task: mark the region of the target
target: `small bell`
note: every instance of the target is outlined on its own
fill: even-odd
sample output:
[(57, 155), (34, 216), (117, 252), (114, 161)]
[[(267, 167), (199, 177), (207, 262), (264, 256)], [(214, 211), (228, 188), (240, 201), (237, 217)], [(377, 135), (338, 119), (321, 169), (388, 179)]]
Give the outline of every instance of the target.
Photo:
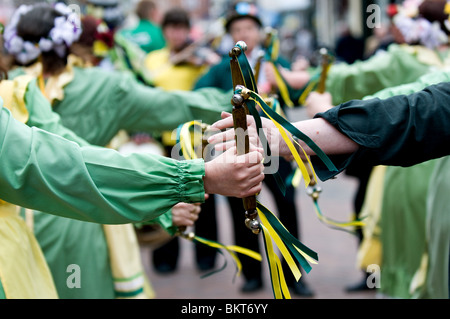
[(250, 223), (252, 220), (248, 218), (245, 219), (245, 224), (248, 229), (251, 229)]
[(238, 41), (236, 44), (236, 46), (240, 47), (244, 52), (247, 51), (248, 46), (247, 45), (244, 41)]
[(239, 94), (234, 94), (232, 100), (233, 105), (242, 105), (244, 101), (244, 98)]
[(259, 234), (260, 232), (260, 223), (256, 220), (251, 220), (250, 223), (250, 227), (251, 231), (255, 234)]

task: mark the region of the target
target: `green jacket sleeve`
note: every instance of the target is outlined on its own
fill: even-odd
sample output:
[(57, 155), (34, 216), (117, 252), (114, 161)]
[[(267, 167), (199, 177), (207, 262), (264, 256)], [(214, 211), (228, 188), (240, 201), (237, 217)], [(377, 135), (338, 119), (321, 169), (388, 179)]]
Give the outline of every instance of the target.
[(55, 102), (52, 109), (60, 115), (63, 124), (90, 143), (102, 146), (107, 145), (119, 130), (150, 132), (148, 133), (174, 130), (181, 124), (195, 120), (210, 124), (219, 120), (222, 111), (231, 111), (231, 89), (229, 93), (217, 89), (207, 88), (193, 92), (189, 91), (180, 91), (168, 92), (161, 89), (148, 87), (140, 83), (128, 73), (120, 72), (108, 72), (94, 68), (81, 69), (75, 68), (75, 79), (64, 88), (65, 95), (64, 100)]
[[(62, 125), (58, 114), (52, 110), (50, 104), (40, 92), (40, 91), (36, 84), (36, 80), (32, 80), (28, 86), (25, 97), (27, 108), (29, 112), (29, 118), (27, 125), (32, 127), (36, 127), (49, 132), (56, 134), (76, 143), (81, 146), (88, 146), (90, 144)], [(170, 210), (168, 213), (156, 217), (153, 221), (159, 223), (163, 228), (172, 233), (172, 222)]]
[[(356, 100), (339, 105), (324, 113), (318, 114), (317, 117), (322, 117), (344, 134), (360, 145), (360, 149), (354, 154), (330, 157), (340, 173), (353, 161), (362, 161), (370, 165), (411, 166), (429, 160), (445, 156), (450, 154), (448, 146), (450, 139), (450, 129), (448, 124), (450, 120), (450, 81), (429, 86), (423, 90), (409, 95), (398, 95), (384, 99), (374, 98), (362, 101)], [(313, 156), (313, 162), (317, 174), (322, 181), (337, 175), (326, 170), (318, 159)], [(407, 86), (403, 90), (408, 91)]]
[(328, 75), (326, 85), (327, 91), (331, 93), (333, 97), (333, 105), (337, 105), (355, 99), (361, 99), (386, 88), (393, 87), (417, 81), (417, 79), (429, 72), (430, 67), (420, 62), (414, 55), (407, 52), (397, 45), (391, 45), (386, 53), (379, 54), (365, 61), (359, 61), (352, 64), (341, 63), (332, 66)]
[(122, 106), (120, 117), (122, 122), (122, 128), (129, 130), (157, 131), (174, 130), (181, 124), (194, 120), (202, 121), (208, 124), (212, 124), (221, 118), (220, 116), (223, 111), (232, 111), (231, 98), (231, 92), (226, 92), (222, 90), (213, 88), (206, 88), (194, 91), (172, 91), (168, 92), (158, 88), (150, 88), (134, 81), (121, 81), (117, 83), (117, 88), (112, 98)]
[(204, 164), (202, 160), (180, 162), (163, 157), (141, 154), (124, 156), (115, 151), (91, 146), (81, 147), (75, 143), (61, 137), (36, 128), (31, 128), (13, 119), (9, 111), (1, 106), (0, 120), (0, 198), (11, 203), (24, 207), (43, 211), (60, 216), (81, 220), (105, 224), (118, 224), (147, 221), (165, 213), (179, 202), (195, 203), (204, 202), (204, 188), (203, 184)]

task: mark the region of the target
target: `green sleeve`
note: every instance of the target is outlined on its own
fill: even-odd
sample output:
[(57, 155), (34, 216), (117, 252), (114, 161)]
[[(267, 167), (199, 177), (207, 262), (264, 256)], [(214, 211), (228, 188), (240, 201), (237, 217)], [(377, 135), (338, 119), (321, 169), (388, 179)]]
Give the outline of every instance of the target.
[[(450, 107), (448, 101), (450, 97), (450, 82), (438, 80), (448, 78), (449, 74), (442, 73), (438, 76), (422, 78), (419, 82), (404, 86), (400, 89), (395, 90), (397, 95), (382, 99), (374, 97), (363, 101), (355, 100), (344, 103), (316, 116), (323, 118), (345, 135), (361, 146), (358, 151), (352, 154), (335, 156), (330, 157), (340, 173), (354, 161), (361, 161), (373, 166), (380, 165), (400, 166), (407, 167), (432, 159), (448, 155), (448, 141), (450, 137), (450, 130), (448, 126), (450, 115)], [(314, 155), (312, 159), (317, 174), (321, 180), (327, 180), (337, 174), (329, 171)]]
[(204, 202), (204, 188), (203, 184), (204, 168), (204, 160), (188, 161), (176, 161), (169, 158), (142, 154), (124, 156), (113, 150), (89, 146), (81, 147), (75, 143), (37, 128), (31, 128), (13, 119), (9, 111), (1, 106), (0, 121), (0, 198), (8, 202), (24, 207), (43, 211), (60, 216), (86, 221), (107, 224), (118, 224), (149, 221), (165, 213), (178, 202), (197, 203)]
[(173, 91), (169, 92), (143, 85), (128, 73), (120, 72), (106, 72), (97, 68), (82, 69), (75, 68), (75, 79), (64, 88), (65, 95), (64, 100), (55, 102), (52, 109), (60, 115), (63, 124), (90, 143), (102, 146), (107, 145), (120, 130), (155, 133), (174, 130), (181, 124), (195, 120), (210, 124), (220, 119), (222, 111), (231, 111), (231, 91), (227, 93), (218, 89), (208, 88), (194, 92), (188, 91)]
[[(50, 104), (40, 92), (40, 91), (36, 85), (36, 81), (34, 80), (28, 85), (25, 98), (30, 117), (27, 123), (28, 126), (40, 128), (41, 129), (58, 135), (75, 142), (81, 146), (88, 146), (90, 144), (62, 125), (60, 119), (59, 115), (52, 110)], [(170, 233), (172, 230), (172, 220), (170, 212), (154, 218), (154, 222), (158, 223)]]
[(160, 216), (151, 223), (156, 223), (158, 224), (172, 236), (178, 231), (178, 227), (173, 225), (172, 218), (172, 210), (171, 210)]
[(128, 130), (140, 130), (144, 131), (157, 132), (176, 129), (181, 124), (194, 120), (201, 121), (208, 124), (212, 124), (221, 118), (220, 116), (223, 111), (231, 112), (232, 108), (231, 101), (231, 92), (226, 92), (222, 90), (213, 88), (206, 88), (193, 91), (172, 91), (168, 92), (158, 88), (151, 88), (134, 81), (123, 80), (116, 84), (118, 85), (111, 97), (111, 104), (115, 103), (121, 106), (120, 114), (121, 124), (122, 128)]
[(413, 82), (430, 71), (430, 67), (419, 62), (415, 56), (407, 52), (397, 45), (391, 45), (386, 53), (378, 54), (371, 58), (365, 61), (359, 61), (352, 64), (341, 63), (332, 66), (329, 73), (326, 84), (327, 91), (331, 93), (333, 97), (333, 105), (337, 105), (355, 99), (361, 99), (386, 88), (393, 87)]

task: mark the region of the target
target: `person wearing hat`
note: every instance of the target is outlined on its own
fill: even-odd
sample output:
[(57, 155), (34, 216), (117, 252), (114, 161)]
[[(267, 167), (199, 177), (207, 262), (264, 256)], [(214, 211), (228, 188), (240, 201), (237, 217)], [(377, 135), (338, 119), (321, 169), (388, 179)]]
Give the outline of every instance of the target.
[[(258, 58), (262, 49), (262, 33), (263, 24), (259, 15), (258, 7), (253, 2), (247, 1), (243, 1), (234, 4), (226, 16), (225, 25), (226, 32), (230, 35), (234, 42), (243, 41), (247, 44), (247, 49), (245, 53), (252, 67), (255, 67)], [(210, 71), (197, 81), (195, 88), (210, 87), (216, 87), (224, 90), (228, 90), (232, 89), (232, 85), (231, 70), (229, 66), (229, 58), (228, 53), (223, 56), (221, 61), (216, 65), (211, 67)], [(268, 87), (264, 82), (267, 80), (262, 72), (258, 82), (258, 87), (261, 92), (261, 86)], [(281, 57), (276, 62), (285, 68), (290, 68), (290, 63)]]
[[(235, 43), (243, 40), (247, 46), (245, 53), (252, 67), (254, 68), (262, 50), (263, 33), (262, 29), (263, 25), (258, 8), (254, 2), (244, 1), (234, 3), (226, 17), (225, 28)], [(295, 201), (295, 188), (291, 185), (287, 185), (285, 195), (281, 192), (273, 175), (266, 175), (265, 182), (275, 199), (281, 221), (286, 225), (290, 225), (290, 231), (295, 237), (299, 237), (298, 226), (298, 211)], [(227, 91), (233, 89), (229, 55), (227, 53), (218, 64), (212, 67), (204, 76), (200, 78), (195, 87), (197, 89), (207, 87), (216, 87)], [(241, 218), (244, 214), (242, 202), (231, 198), (227, 198), (232, 212), (236, 244), (256, 251), (260, 251), (257, 237), (247, 231)], [(261, 289), (263, 285), (261, 273), (261, 264), (243, 255), (242, 259), (245, 282), (241, 289), (244, 292), (251, 292)], [(258, 89), (261, 94), (269, 93), (274, 84), (270, 73), (274, 71), (269, 64), (263, 63), (258, 78)], [(298, 296), (311, 297), (313, 293), (303, 279), (298, 284), (290, 273), (286, 270), (288, 284)], [(284, 181), (292, 172), (291, 163), (280, 158), (279, 167), (279, 173)], [(215, 210), (214, 198), (212, 195), (202, 207), (202, 211), (207, 211), (208, 218), (214, 216), (210, 210)], [(208, 239), (217, 237), (216, 229), (210, 226), (204, 226), (209, 228), (204, 230), (208, 235)], [(279, 56), (276, 63), (284, 68), (290, 68), (290, 63)], [(213, 256), (207, 263), (213, 264)], [(284, 268), (287, 263), (283, 262)], [(200, 223), (200, 232), (202, 228)]]

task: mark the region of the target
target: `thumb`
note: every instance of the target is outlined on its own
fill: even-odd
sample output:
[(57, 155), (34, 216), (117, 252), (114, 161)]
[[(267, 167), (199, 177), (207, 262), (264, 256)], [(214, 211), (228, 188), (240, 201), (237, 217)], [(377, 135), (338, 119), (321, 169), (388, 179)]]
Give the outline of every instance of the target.
[(246, 162), (252, 165), (258, 165), (262, 163), (263, 157), (262, 153), (256, 150), (257, 151), (250, 151), (249, 153), (245, 154), (246, 160)]

